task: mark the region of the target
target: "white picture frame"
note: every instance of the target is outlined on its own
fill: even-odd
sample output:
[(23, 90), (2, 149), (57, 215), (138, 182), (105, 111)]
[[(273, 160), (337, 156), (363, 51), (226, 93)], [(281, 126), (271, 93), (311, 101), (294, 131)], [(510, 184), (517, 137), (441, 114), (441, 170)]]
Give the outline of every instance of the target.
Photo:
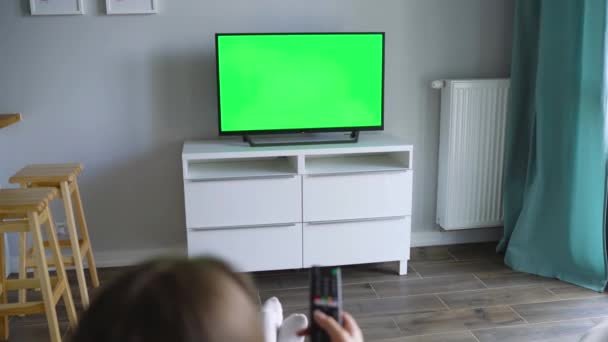
[(106, 0), (106, 14), (109, 15), (141, 14), (154, 14), (158, 13), (158, 0)]
[(84, 13), (83, 0), (30, 0), (30, 12), (32, 16), (45, 15), (83, 15)]

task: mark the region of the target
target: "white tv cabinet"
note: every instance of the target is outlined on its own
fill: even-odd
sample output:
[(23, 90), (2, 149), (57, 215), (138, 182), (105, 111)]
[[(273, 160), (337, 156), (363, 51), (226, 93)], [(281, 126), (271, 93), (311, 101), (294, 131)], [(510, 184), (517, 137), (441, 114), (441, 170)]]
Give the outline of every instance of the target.
[(399, 261), (399, 274), (406, 274), (409, 259), (412, 198), (412, 169), (413, 147), (384, 134), (361, 135), (357, 144), (337, 144), (261, 147), (250, 147), (245, 143), (235, 140), (194, 141), (185, 143), (182, 152), (188, 251), (189, 256), (212, 255), (223, 258), (242, 271), (253, 271), (304, 268), (314, 265), (337, 265), (394, 261)]

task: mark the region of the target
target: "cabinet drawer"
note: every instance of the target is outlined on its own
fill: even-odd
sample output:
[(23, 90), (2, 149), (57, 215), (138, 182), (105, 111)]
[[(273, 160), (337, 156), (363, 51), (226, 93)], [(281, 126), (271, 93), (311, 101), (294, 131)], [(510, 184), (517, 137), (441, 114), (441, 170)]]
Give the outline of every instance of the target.
[(303, 180), (303, 214), (304, 222), (365, 218), (370, 218), (411, 215), (412, 177), (412, 171), (398, 171), (394, 172), (381, 172), (357, 174), (326, 175), (318, 176), (305, 176)]
[(254, 226), (249, 228), (227, 229), (188, 229), (188, 255), (192, 257), (204, 255), (215, 256), (230, 263), (239, 271), (246, 272), (281, 269), (302, 268), (302, 224), (298, 224), (266, 226), (267, 227)]
[(184, 187), (185, 194), (186, 224), (188, 228), (195, 228), (252, 225), (301, 222), (301, 178), (293, 176), (285, 177), (259, 178), (234, 180), (194, 181), (186, 181)]
[(303, 227), (303, 267), (318, 265), (326, 266), (404, 260), (409, 260), (410, 236), (410, 216), (360, 221), (348, 221), (318, 224), (305, 223)]

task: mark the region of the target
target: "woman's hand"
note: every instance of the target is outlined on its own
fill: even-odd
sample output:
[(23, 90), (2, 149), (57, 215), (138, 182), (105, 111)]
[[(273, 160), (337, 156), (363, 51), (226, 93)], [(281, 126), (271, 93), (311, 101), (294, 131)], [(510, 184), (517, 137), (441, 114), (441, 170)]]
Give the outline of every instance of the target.
[[(315, 311), (313, 319), (314, 319), (318, 326), (328, 334), (332, 342), (363, 342), (363, 335), (358, 325), (354, 319), (350, 314), (345, 312), (342, 314), (343, 326), (342, 326), (333, 318), (319, 311)], [(306, 335), (306, 331), (301, 333)]]

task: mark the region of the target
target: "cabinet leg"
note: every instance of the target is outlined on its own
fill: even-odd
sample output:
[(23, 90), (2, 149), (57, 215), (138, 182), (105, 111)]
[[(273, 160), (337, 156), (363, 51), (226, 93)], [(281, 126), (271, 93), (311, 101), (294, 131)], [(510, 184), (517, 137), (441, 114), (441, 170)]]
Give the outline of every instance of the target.
[(399, 262), (398, 271), (399, 275), (406, 275), (408, 271), (408, 260), (402, 260), (400, 261)]

